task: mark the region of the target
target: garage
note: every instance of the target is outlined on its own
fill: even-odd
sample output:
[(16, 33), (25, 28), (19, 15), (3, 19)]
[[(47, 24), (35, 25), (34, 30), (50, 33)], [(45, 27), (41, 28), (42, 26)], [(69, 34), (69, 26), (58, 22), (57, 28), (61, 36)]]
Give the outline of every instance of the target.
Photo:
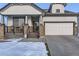
[(45, 35), (73, 35), (74, 31), (73, 26), (74, 28), (74, 23), (72, 22), (45, 22)]

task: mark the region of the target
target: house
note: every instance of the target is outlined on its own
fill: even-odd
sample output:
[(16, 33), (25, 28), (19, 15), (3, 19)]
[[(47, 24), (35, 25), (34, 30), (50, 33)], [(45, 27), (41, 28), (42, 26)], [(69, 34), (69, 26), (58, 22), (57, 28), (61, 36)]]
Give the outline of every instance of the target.
[[(64, 7), (68, 4), (64, 3), (51, 3), (49, 9), (47, 10), (42, 9), (33, 3), (10, 3), (8, 4), (0, 10), (1, 18), (3, 19), (1, 19), (2, 21), (0, 27), (0, 38), (7, 38), (5, 37), (13, 35), (17, 36), (21, 37), (21, 36), (26, 38), (29, 37), (27, 38), (33, 37), (42, 38), (48, 35), (73, 35), (77, 34), (77, 28), (78, 28), (77, 24), (77, 20), (78, 14), (73, 12), (64, 10)], [(6, 16), (7, 18), (8, 24), (6, 25), (4, 24), (5, 18)]]

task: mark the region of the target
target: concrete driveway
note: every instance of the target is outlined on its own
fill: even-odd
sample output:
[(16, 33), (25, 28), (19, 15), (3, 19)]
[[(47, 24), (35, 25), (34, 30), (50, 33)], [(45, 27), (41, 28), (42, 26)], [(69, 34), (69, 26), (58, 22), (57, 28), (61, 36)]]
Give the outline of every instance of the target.
[(46, 42), (47, 42), (50, 53), (52, 56), (79, 56), (79, 42), (78, 38), (77, 38), (74, 36), (47, 36), (46, 38)]

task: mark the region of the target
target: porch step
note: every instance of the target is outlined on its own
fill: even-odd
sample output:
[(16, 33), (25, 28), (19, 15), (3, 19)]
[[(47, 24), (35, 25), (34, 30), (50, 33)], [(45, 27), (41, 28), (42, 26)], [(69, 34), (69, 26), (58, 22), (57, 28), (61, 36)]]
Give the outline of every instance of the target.
[(29, 33), (28, 36), (28, 38), (38, 38), (38, 33)]
[(21, 33), (15, 33), (17, 34), (10, 33), (6, 33), (5, 37), (8, 39), (13, 38), (18, 38), (23, 37), (23, 34)]

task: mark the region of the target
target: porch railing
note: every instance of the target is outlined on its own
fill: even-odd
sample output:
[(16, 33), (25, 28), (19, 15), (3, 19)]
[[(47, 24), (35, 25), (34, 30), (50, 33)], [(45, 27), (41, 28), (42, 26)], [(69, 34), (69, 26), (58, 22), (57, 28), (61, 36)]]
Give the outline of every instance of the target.
[(18, 27), (10, 26), (6, 26), (5, 29), (6, 27), (5, 32), (8, 33), (23, 33), (24, 29), (22, 25), (21, 27), (16, 26)]

